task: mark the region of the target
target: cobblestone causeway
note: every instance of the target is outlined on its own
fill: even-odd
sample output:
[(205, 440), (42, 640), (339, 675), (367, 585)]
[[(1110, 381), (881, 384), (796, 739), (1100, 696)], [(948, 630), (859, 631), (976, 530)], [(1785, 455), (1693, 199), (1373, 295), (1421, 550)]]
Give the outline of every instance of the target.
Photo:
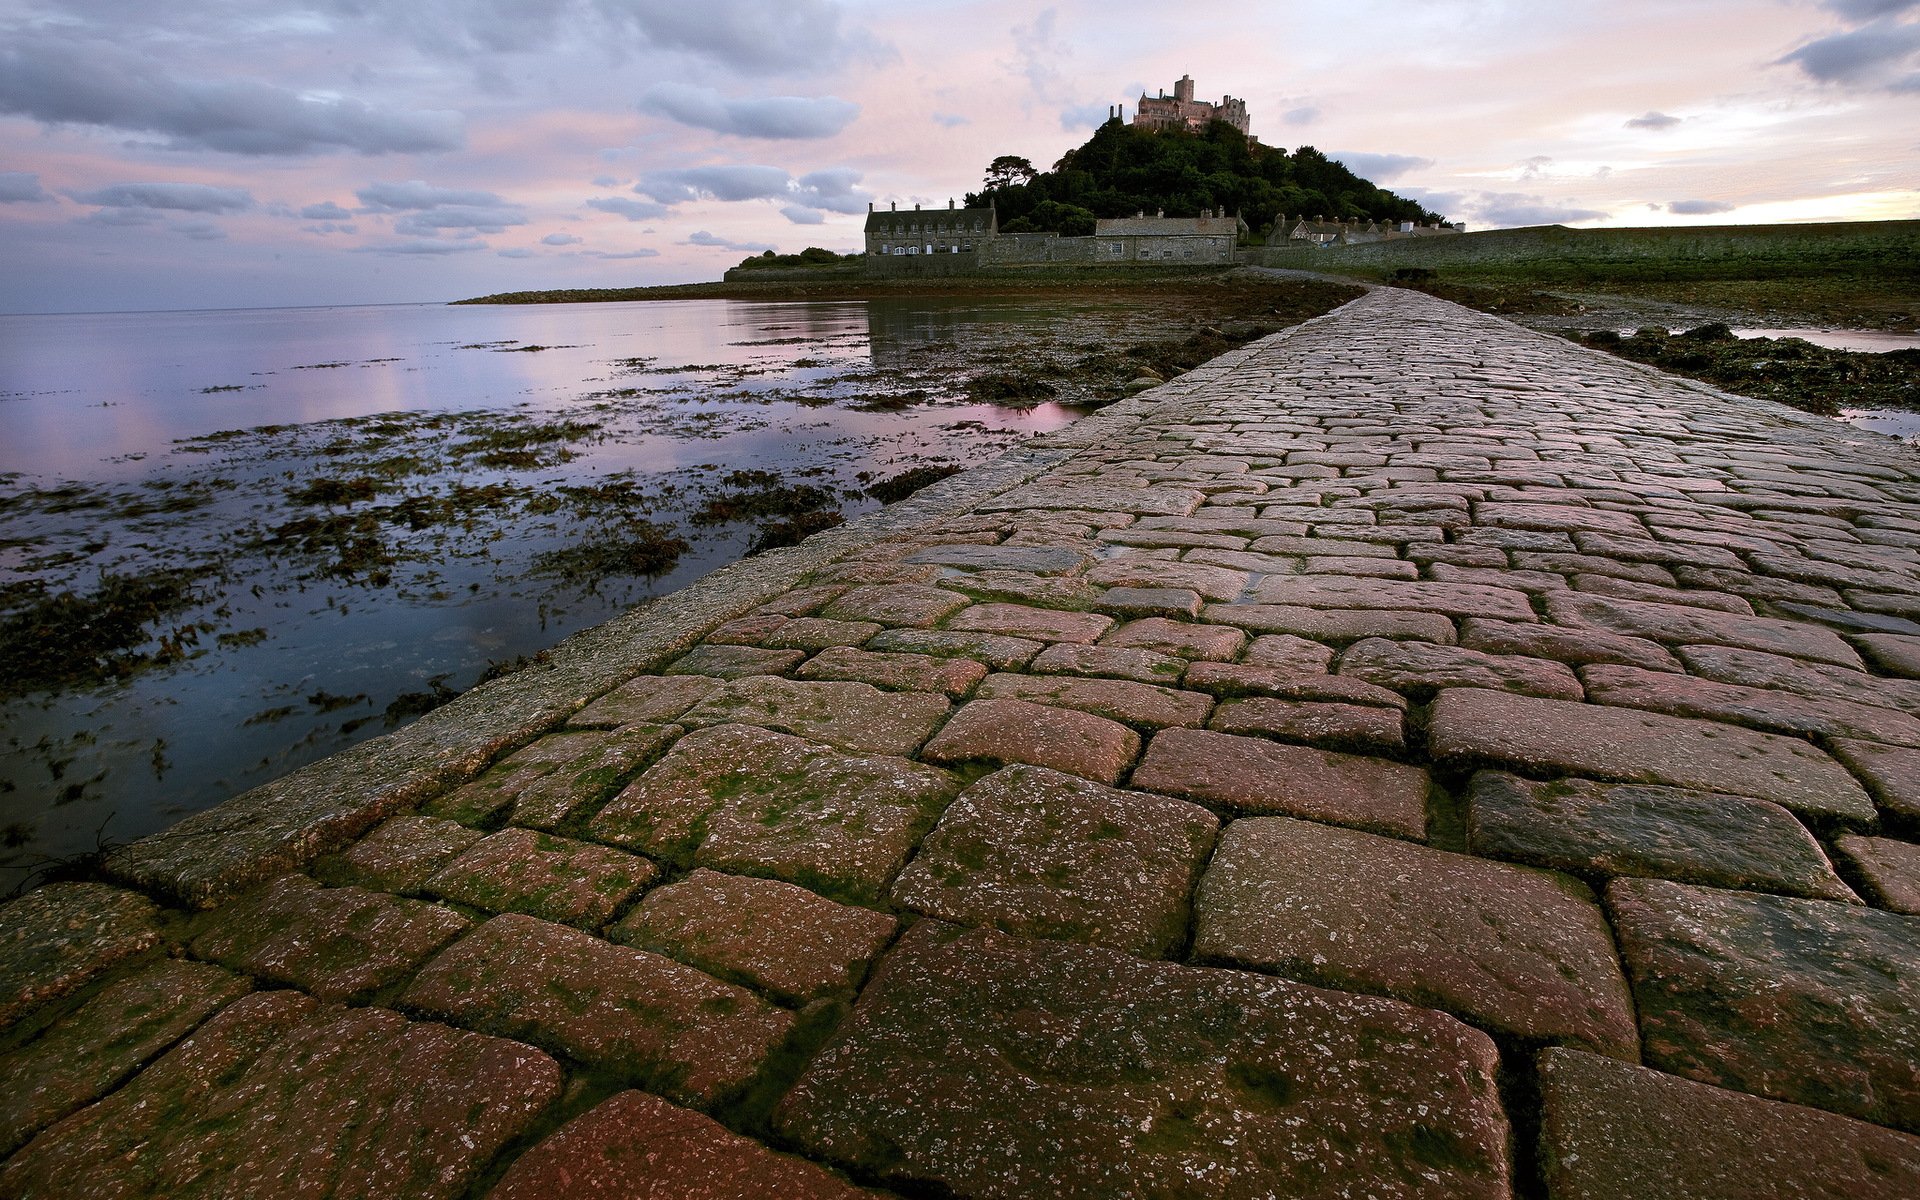
[(813, 539), (778, 585), (741, 601), (697, 584), (703, 623), (634, 673), (509, 677), (469, 737), (448, 717), (137, 845), (102, 882), (54, 884), (0, 909), (0, 1196), (856, 1197), (1915, 1197), (1920, 1174), (1920, 457), (1890, 441), (1675, 379), (1424, 296), (1384, 288), (1016, 452), (1026, 464), (936, 516)]

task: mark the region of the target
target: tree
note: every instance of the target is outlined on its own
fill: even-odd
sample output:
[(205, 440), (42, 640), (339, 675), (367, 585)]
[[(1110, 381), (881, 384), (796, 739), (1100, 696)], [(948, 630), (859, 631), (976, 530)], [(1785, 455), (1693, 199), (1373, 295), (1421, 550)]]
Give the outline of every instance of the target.
[(1029, 160), (1020, 156), (1004, 155), (996, 158), (990, 163), (985, 176), (985, 189), (992, 190), (1032, 182), (1040, 174)]

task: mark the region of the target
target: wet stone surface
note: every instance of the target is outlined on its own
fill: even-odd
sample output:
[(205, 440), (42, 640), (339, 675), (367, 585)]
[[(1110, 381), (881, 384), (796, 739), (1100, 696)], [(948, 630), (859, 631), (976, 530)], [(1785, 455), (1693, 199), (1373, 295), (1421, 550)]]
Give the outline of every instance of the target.
[(1087, 942), (1150, 957), (1164, 956), (1185, 938), (1189, 894), (1200, 864), (1211, 849), (1218, 821), (1207, 809), (1165, 797), (1118, 791), (1041, 767), (1004, 767), (959, 795), (894, 885), (893, 898), (904, 907), (951, 922), (991, 926), (1032, 936)]
[(1419, 294), (1381, 288), (1343, 310), (1176, 377), (881, 514), (748, 562), (589, 634), (358, 752), (320, 764), (103, 859), (117, 886), (62, 883), (0, 907), (0, 1064), (9, 1074), (0, 1132), (31, 1141), (0, 1169), (0, 1195), (481, 1195), (846, 1196), (856, 1184), (927, 1196), (1746, 1196), (1910, 1194), (1919, 1109), (1920, 461), (1911, 448), (1762, 402), (1724, 395)]
[(1649, 1065), (1717, 1085), (1820, 1108), (1920, 1133), (1920, 1007), (1911, 1002), (1920, 986), (1920, 918), (1825, 902), (1715, 890), (1647, 880), (1620, 880), (1609, 886), (1607, 900), (1633, 982)]
[(562, 1074), (551, 1057), (522, 1044), (416, 1021), (382, 1009), (343, 1009), (291, 992), (269, 992), (238, 1000), (119, 1091), (48, 1130), (0, 1169), (0, 1192), (10, 1195), (67, 1195), (105, 1198), (198, 1195), (462, 1196), (497, 1150), (524, 1132), (559, 1094)]
[(1567, 877), (1449, 853), (1372, 835), (1280, 818), (1254, 818), (1229, 824), (1197, 893), (1194, 953), (1198, 960), (1268, 970), (1312, 983), (1391, 996), (1454, 1013), (1481, 1027), (1524, 1041), (1579, 1045), (1618, 1057), (1635, 1058), (1638, 1052), (1632, 1009), (1603, 916), (1586, 888)]
[(915, 928), (893, 954), (839, 1038), (820, 1055), (775, 1113), (778, 1130), (808, 1150), (895, 1182), (928, 1181), (955, 1194), (988, 1197), (1100, 1197), (1120, 1194), (1205, 1195), (1228, 1180), (1236, 1194), (1506, 1197), (1506, 1123), (1495, 1094), (1493, 1046), (1484, 1036), (1446, 1017), (1389, 1001), (1329, 992), (1249, 974), (1143, 962), (1109, 951), (924, 923)]

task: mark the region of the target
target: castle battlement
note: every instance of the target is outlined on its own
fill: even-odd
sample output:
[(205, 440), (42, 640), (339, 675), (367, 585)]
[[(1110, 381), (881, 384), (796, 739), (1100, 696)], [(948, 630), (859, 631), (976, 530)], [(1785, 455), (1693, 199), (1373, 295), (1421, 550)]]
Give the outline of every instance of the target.
[(1132, 124), (1157, 130), (1174, 129), (1201, 131), (1213, 120), (1224, 121), (1244, 134), (1250, 134), (1249, 119), (1245, 100), (1224, 95), (1218, 103), (1195, 100), (1195, 81), (1189, 76), (1183, 76), (1175, 85), (1174, 95), (1169, 98), (1163, 90), (1158, 97), (1141, 96)]

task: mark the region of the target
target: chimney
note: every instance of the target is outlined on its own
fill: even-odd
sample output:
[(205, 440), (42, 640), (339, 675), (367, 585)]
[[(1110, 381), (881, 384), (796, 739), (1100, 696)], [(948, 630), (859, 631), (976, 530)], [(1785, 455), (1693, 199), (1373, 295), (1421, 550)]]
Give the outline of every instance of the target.
[(870, 213), (874, 211), (875, 206), (874, 202), (870, 201), (869, 204), (869, 211)]
[(898, 211), (897, 202), (890, 202), (890, 211)]
[(955, 202), (951, 197), (949, 203), (949, 209), (951, 210), (955, 208)]

